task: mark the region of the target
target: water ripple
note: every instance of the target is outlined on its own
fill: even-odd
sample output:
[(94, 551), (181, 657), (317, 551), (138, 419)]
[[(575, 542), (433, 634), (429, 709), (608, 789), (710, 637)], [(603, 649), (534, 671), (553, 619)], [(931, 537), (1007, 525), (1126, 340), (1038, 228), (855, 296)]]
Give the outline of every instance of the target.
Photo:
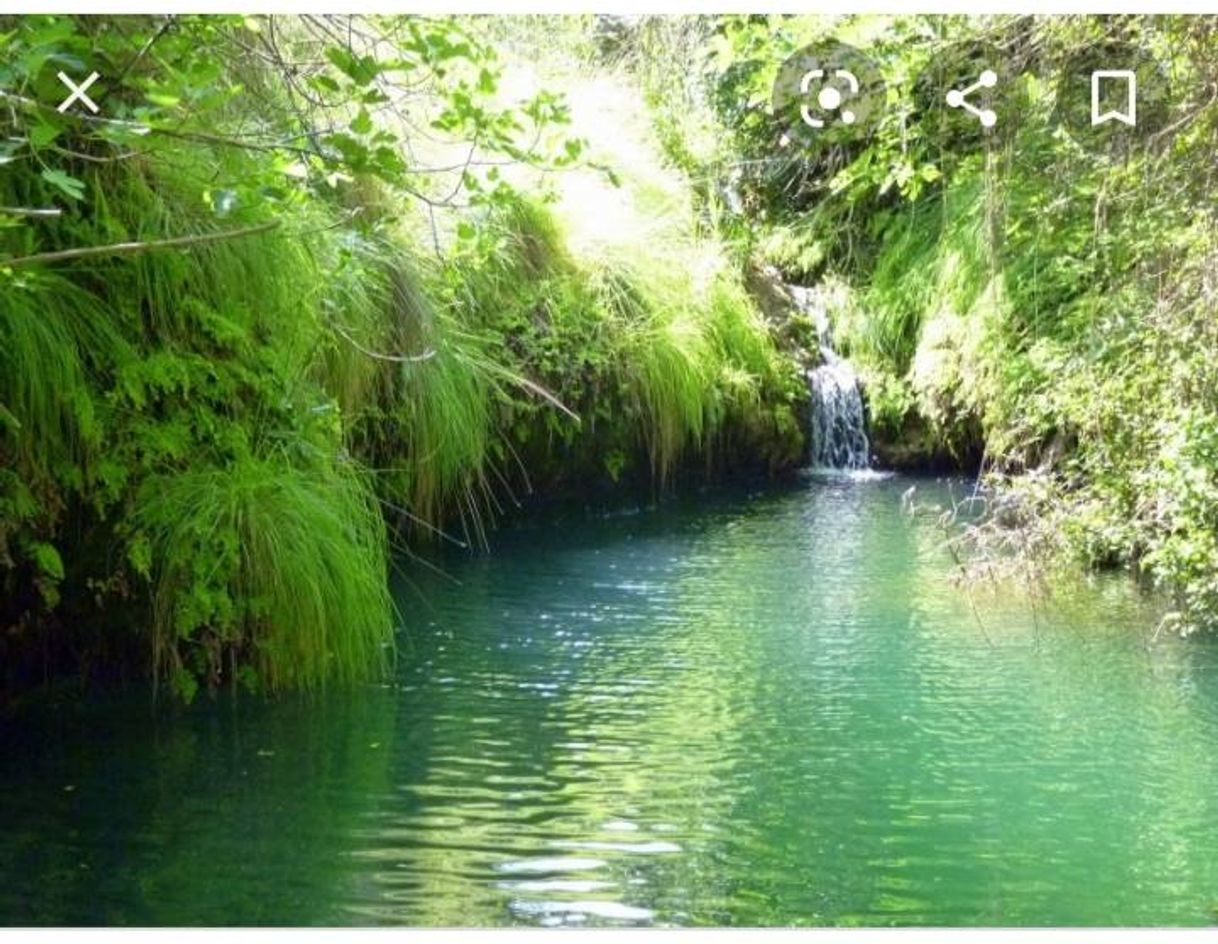
[(1123, 583), (1085, 586), (1047, 607), (1008, 593), (962, 597), (935, 528), (900, 513), (905, 482), (832, 479), (780, 494), (701, 496), (688, 507), (563, 521), (500, 532), (495, 555), (445, 563), (461, 583), (426, 579), (401, 591), (407, 613), (425, 596), (430, 621), (403, 642), (399, 685), (309, 700), (203, 705), (150, 730), (144, 706), (51, 720), (2, 752), (7, 813), (0, 825), (0, 914), (14, 922), (699, 925), (1209, 923), (1218, 879), (1218, 648), (1197, 640), (1144, 642), (1154, 617)]

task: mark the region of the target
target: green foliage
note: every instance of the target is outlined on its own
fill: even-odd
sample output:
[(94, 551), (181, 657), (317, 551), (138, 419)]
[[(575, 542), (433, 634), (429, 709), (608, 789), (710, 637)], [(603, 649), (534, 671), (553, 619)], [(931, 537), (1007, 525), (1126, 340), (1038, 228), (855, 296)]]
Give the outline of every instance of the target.
[(924, 318), (942, 312), (969, 313), (993, 276), (987, 251), (986, 216), (986, 195), (982, 176), (970, 168), (962, 168), (947, 191), (915, 202), (885, 223), (887, 237), (879, 250), (859, 307), (867, 315), (841, 328), (840, 335), (845, 349), (889, 364), (899, 376), (910, 367), (921, 336)]
[[(500, 52), (458, 18), (120, 17), (0, 17), (0, 88), (21, 120), (0, 153), (0, 411), (0, 659), (8, 682), (20, 681), (25, 660), (53, 648), (58, 667), (94, 671), (138, 658), (182, 699), (226, 683), (268, 692), (373, 678), (392, 656), (394, 616), (385, 578), (390, 534), (404, 521), (414, 535), (462, 532), (468, 544), (486, 544), (485, 524), (521, 486), (671, 479), (688, 461), (783, 468), (796, 460), (801, 440), (793, 406), (802, 389), (715, 246), (708, 270), (696, 244), (660, 258), (648, 244), (622, 248), (620, 259), (578, 253), (540, 190), (504, 168), (517, 164), (542, 173), (581, 168), (621, 184), (613, 169), (586, 159), (584, 140), (567, 134), (568, 103), (545, 88), (511, 101), (503, 90)], [(87, 58), (108, 79), (105, 118), (90, 122), (40, 105), (60, 89), (54, 73)], [(639, 187), (639, 200), (659, 217), (677, 212), (667, 194)]]
[(216, 468), (194, 467), (180, 473), (150, 477), (136, 495), (137, 506), (130, 520), (132, 564), (153, 582), (152, 652), (161, 675), (193, 692), (187, 679), (217, 682), (230, 670), (224, 659), (241, 660), (246, 683), (264, 690), (319, 687), (328, 681), (347, 682), (375, 677), (383, 667), (392, 643), (385, 540), (380, 513), (368, 490), (351, 471), (298, 469), (283, 460), (243, 459)]
[[(458, 261), (454, 283), (478, 315), (483, 337), (508, 372), (495, 378), (500, 386), (519, 386), (522, 379), (544, 387), (579, 418), (552, 410), (543, 397), (511, 405), (509, 422), (511, 451), (529, 454), (540, 441), (549, 453), (557, 444), (568, 477), (606, 474), (615, 481), (644, 461), (655, 481), (668, 481), (690, 450), (712, 454), (711, 438), (721, 436), (725, 457), (777, 468), (793, 463), (803, 442), (792, 409), (802, 390), (793, 366), (782, 359), (755, 309), (714, 248), (643, 253), (629, 244), (606, 249), (597, 260), (579, 260), (564, 249), (556, 219), (539, 204), (520, 204), (486, 219), (479, 229), (481, 243)], [(545, 461), (526, 463), (547, 477), (559, 477), (563, 470)]]
[[(796, 281), (838, 280), (851, 286), (853, 303), (832, 313), (835, 342), (858, 363), (864, 376), (873, 432), (884, 452), (895, 459), (985, 456), (996, 489), (1018, 499), (1019, 518), (1039, 539), (1025, 543), (1095, 565), (1129, 565), (1178, 599), (1172, 622), (1183, 629), (1218, 626), (1218, 510), (1213, 318), (1215, 238), (1212, 159), (1218, 135), (1212, 98), (1215, 76), (1214, 21), (1198, 17), (747, 17), (727, 16), (700, 23), (702, 102), (718, 128), (720, 145), (685, 168), (735, 191), (741, 221), (728, 222), (725, 232), (747, 231), (746, 250)], [(769, 88), (784, 57), (830, 30), (877, 61), (889, 87), (888, 105), (872, 135), (809, 154), (792, 153), (768, 113)], [(1117, 40), (1162, 57), (1171, 76), (1173, 99), (1165, 130), (1119, 153), (1076, 142), (1053, 124), (1054, 79), (1077, 52)], [(1007, 132), (988, 145), (949, 134), (913, 107), (915, 77), (950, 45), (982, 36), (1022, 69), (1019, 78), (1003, 87)], [(688, 128), (692, 122), (663, 114), (665, 128)], [(673, 155), (697, 152), (679, 141), (668, 148)], [(679, 107), (696, 105), (700, 96), (686, 95)]]
[[(238, 660), (254, 670), (264, 688), (304, 687), (365, 676), (382, 661), (393, 621), (385, 589), (385, 535), (366, 491), (339, 462), (343, 433), (331, 395), (308, 375), (331, 326), (320, 303), (326, 282), (318, 259), (338, 254), (330, 233), (211, 242), (186, 253), (155, 252), (105, 259), (79, 272), (18, 269), (7, 275), (0, 315), (4, 365), (1, 397), (12, 420), (4, 432), (3, 454), (16, 481), (3, 529), (12, 532), (9, 587), (32, 577), (44, 609), (55, 615), (61, 601), (77, 613), (91, 595), (115, 604), (143, 598), (145, 581), (153, 580), (153, 619), (146, 631), (158, 671), (182, 695), (231, 677)], [(197, 169), (208, 166), (238, 175), (245, 156), (186, 145), (172, 162), (131, 163), (89, 174), (91, 216), (65, 219), (62, 236), (89, 246), (128, 233), (145, 240), (216, 229), (210, 209), (197, 202)], [(67, 544), (69, 566), (52, 540), (68, 542), (83, 529), (121, 552), (96, 554), (87, 543)], [(86, 658), (110, 649), (110, 642), (77, 631)], [(294, 217), (303, 230), (326, 217), (301, 206)], [(16, 607), (5, 618), (29, 623)], [(38, 235), (27, 229), (12, 236), (27, 241)], [(13, 607), (25, 606), (19, 593), (9, 597)]]
[(90, 374), (108, 364), (127, 360), (131, 353), (120, 335), (114, 330), (96, 299), (67, 280), (51, 274), (38, 273), (10, 279), (0, 297), (0, 403), (4, 404), (9, 421), (3, 431), (5, 445), (38, 477), (52, 476), (63, 463), (80, 461), (101, 442), (95, 397), (89, 383)]

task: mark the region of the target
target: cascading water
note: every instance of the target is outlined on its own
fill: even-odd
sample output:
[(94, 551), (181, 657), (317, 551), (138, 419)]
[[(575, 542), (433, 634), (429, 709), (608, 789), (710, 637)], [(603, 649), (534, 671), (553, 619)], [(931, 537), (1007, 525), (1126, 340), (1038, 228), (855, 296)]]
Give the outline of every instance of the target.
[(870, 463), (870, 448), (865, 429), (865, 414), (858, 378), (852, 367), (830, 350), (821, 348), (825, 362), (807, 374), (812, 400), (811, 431), (811, 460), (814, 467), (842, 469), (866, 469)]
[(806, 373), (811, 397), (810, 442), (812, 467), (852, 470), (867, 469), (870, 464), (870, 446), (866, 431), (866, 418), (858, 376), (850, 364), (839, 356), (833, 348), (828, 315), (820, 293), (815, 289), (799, 286), (788, 286), (792, 297), (799, 310), (813, 319), (817, 332), (822, 364)]

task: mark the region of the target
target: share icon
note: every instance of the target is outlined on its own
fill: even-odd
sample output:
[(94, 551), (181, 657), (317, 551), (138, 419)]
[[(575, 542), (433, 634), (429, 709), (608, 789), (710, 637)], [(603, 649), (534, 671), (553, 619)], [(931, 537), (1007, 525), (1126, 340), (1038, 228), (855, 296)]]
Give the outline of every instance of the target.
[(954, 89), (947, 92), (946, 97), (946, 102), (949, 107), (960, 108), (977, 117), (981, 125), (986, 128), (991, 128), (995, 126), (997, 121), (997, 114), (990, 108), (978, 108), (968, 102), (967, 97), (979, 89), (986, 88), (992, 88), (997, 84), (998, 78), (994, 70), (986, 69), (980, 73), (976, 82), (962, 89)]

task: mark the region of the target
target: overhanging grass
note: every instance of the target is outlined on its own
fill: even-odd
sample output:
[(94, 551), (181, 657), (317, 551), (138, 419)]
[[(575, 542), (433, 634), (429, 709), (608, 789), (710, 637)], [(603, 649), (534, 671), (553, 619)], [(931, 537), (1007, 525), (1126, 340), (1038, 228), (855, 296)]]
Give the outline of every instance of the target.
[(101, 431), (97, 414), (95, 374), (104, 372), (131, 355), (123, 338), (110, 326), (104, 306), (94, 297), (60, 276), (38, 273), (11, 280), (0, 294), (0, 429), (29, 467), (40, 469), (43, 475), (54, 461), (83, 459), (87, 449), (100, 443)]
[(147, 547), (146, 565), (153, 580), (152, 648), (159, 670), (190, 692), (193, 678), (218, 678), (229, 670), (228, 658), (253, 669), (252, 684), (270, 690), (320, 687), (328, 681), (351, 682), (375, 676), (385, 666), (392, 641), (392, 603), (388, 593), (386, 543), (381, 516), (369, 491), (350, 471), (299, 470), (280, 460), (245, 459), (222, 467), (198, 468), (151, 479), (142, 490), (132, 520), (136, 548)]
[(940, 312), (968, 313), (994, 274), (987, 253), (985, 180), (979, 173), (966, 173), (943, 193), (928, 196), (902, 212), (884, 239), (855, 317), (836, 327), (836, 338), (846, 352), (888, 365), (896, 375), (903, 375), (913, 360), (925, 318)]
[[(28, 251), (209, 234), (275, 220), (280, 228), (252, 239), (221, 239), (180, 249), (101, 255), (92, 263), (6, 281), (0, 301), (0, 419), (5, 449), (20, 435), (46, 486), (47, 505), (0, 522), (0, 537), (37, 546), (74, 601), (151, 602), (151, 630), (135, 615), (128, 624), (149, 639), (157, 676), (172, 679), (181, 692), (237, 681), (271, 691), (367, 678), (382, 666), (392, 618), (385, 583), (386, 534), (379, 503), (431, 533), (459, 518), (470, 545), (485, 543), (484, 520), (536, 468), (582, 485), (605, 470), (614, 481), (625, 466), (662, 484), (698, 452), (710, 456), (731, 429), (789, 444), (800, 435), (790, 423), (780, 356), (719, 247), (694, 238), (681, 185), (635, 174), (618, 201), (619, 244), (576, 240), (552, 204), (528, 199), (493, 201), (437, 262), (428, 262), (390, 206), (346, 217), (342, 200), (362, 200), (355, 188), (344, 194), (212, 192), (213, 181), (268, 176), (258, 153), (175, 140), (172, 153), (151, 149), (129, 160), (73, 169), (87, 187), (87, 200), (55, 226), (19, 230)], [(3, 203), (42, 206), (52, 198), (34, 174)], [(70, 518), (76, 531), (89, 533), (89, 553), (61, 522)], [(33, 473), (22, 467), (14, 485), (26, 495)], [(83, 455), (105, 441), (97, 472)], [(6, 568), (7, 588), (21, 574)]]

